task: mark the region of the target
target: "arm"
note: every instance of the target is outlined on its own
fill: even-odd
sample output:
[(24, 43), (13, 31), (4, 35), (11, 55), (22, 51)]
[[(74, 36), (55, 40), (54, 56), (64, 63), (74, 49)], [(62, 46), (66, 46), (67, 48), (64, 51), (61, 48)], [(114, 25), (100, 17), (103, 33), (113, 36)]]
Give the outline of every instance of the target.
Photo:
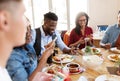
[(103, 48), (110, 49), (111, 45), (108, 41), (109, 37), (110, 37), (109, 34), (109, 30), (107, 30), (103, 38), (100, 43), (100, 46)]
[[(70, 34), (70, 41), (69, 41), (69, 47), (77, 47), (77, 45), (84, 44), (84, 41), (82, 37), (81, 38), (78, 38), (76, 39), (76, 36), (77, 34), (75, 33), (75, 30), (73, 29)], [(76, 39), (76, 40), (75, 39)]]
[(54, 43), (55, 45), (54, 40), (49, 47), (44, 51), (39, 61), (39, 63), (37, 67), (31, 75), (30, 74), (29, 81), (32, 81), (34, 77), (35, 77), (38, 72), (42, 71), (42, 69), (46, 63), (46, 62), (48, 58), (53, 52), (54, 48)]
[(57, 37), (56, 43), (57, 45), (62, 51), (66, 53), (70, 52), (70, 48), (69, 47), (68, 48), (66, 44), (65, 46), (65, 44), (62, 40), (60, 34), (56, 31), (55, 33)]
[[(14, 57), (12, 58), (10, 57), (9, 61), (8, 59), (7, 67), (6, 67), (8, 71), (10, 76), (11, 76), (12, 81), (27, 81), (28, 75), (28, 74), (25, 69), (25, 67), (24, 67), (22, 62), (21, 59), (15, 59)], [(22, 58), (22, 60), (23, 60), (23, 59)]]
[(86, 43), (85, 42), (83, 38), (81, 37), (78, 41), (69, 45), (69, 47), (77, 47), (77, 45), (82, 44)]

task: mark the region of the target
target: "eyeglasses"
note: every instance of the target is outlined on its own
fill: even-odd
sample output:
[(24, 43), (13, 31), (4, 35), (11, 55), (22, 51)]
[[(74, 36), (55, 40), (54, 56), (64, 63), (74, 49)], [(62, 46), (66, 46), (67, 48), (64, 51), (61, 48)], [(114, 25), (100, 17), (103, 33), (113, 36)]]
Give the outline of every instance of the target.
[(81, 19), (83, 20), (78, 20), (81, 22), (86, 22), (86, 19)]

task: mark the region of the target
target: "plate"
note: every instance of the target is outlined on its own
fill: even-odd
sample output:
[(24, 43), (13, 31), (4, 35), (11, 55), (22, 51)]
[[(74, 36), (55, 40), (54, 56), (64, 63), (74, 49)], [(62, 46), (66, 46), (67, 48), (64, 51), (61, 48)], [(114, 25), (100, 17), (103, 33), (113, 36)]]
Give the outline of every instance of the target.
[(120, 60), (120, 55), (116, 54), (111, 54), (107, 56), (109, 60), (114, 61), (114, 62), (118, 61), (119, 58)]
[(42, 72), (46, 72), (51, 74), (55, 74), (55, 72), (53, 71), (62, 72), (62, 68), (59, 66), (54, 64), (50, 66), (48, 66), (43, 68)]
[(68, 63), (74, 60), (73, 56), (66, 54), (60, 54), (55, 56), (52, 58), (52, 60), (53, 62), (58, 63)]
[(95, 80), (96, 81), (120, 81), (120, 77), (116, 75), (102, 75), (98, 76)]
[[(87, 46), (87, 47), (82, 49), (83, 54), (84, 53), (95, 54), (100, 54), (101, 50), (99, 48), (91, 47)], [(85, 51), (87, 48), (88, 52)]]
[(118, 53), (119, 55), (120, 51), (119, 49), (116, 48), (118, 47), (113, 47), (115, 48), (111, 48), (110, 51), (114, 53)]

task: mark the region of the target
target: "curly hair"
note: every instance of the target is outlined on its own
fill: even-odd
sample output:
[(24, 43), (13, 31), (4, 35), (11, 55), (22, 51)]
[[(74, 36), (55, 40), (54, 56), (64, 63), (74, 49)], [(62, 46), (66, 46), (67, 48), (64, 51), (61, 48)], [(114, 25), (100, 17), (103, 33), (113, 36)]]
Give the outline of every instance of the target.
[(57, 21), (58, 19), (57, 15), (56, 14), (52, 12), (47, 12), (49, 13), (44, 14), (44, 20), (50, 20)]

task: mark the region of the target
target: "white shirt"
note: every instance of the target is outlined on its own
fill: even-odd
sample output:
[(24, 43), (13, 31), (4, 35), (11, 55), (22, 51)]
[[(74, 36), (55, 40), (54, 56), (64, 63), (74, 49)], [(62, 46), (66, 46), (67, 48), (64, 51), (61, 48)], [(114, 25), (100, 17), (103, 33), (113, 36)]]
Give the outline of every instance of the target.
[(6, 69), (1, 67), (0, 68), (0, 81), (12, 81)]
[[(52, 36), (48, 35), (46, 36), (44, 31), (43, 30), (42, 26), (41, 28), (40, 26), (41, 36), (41, 55), (42, 53), (45, 49), (44, 46), (48, 44), (48, 43), (52, 41)], [(57, 37), (56, 43), (58, 47), (62, 50), (65, 48), (70, 49), (70, 48), (66, 46), (64, 42), (63, 42), (59, 33), (59, 31), (58, 33), (55, 29), (54, 35), (55, 33)]]

